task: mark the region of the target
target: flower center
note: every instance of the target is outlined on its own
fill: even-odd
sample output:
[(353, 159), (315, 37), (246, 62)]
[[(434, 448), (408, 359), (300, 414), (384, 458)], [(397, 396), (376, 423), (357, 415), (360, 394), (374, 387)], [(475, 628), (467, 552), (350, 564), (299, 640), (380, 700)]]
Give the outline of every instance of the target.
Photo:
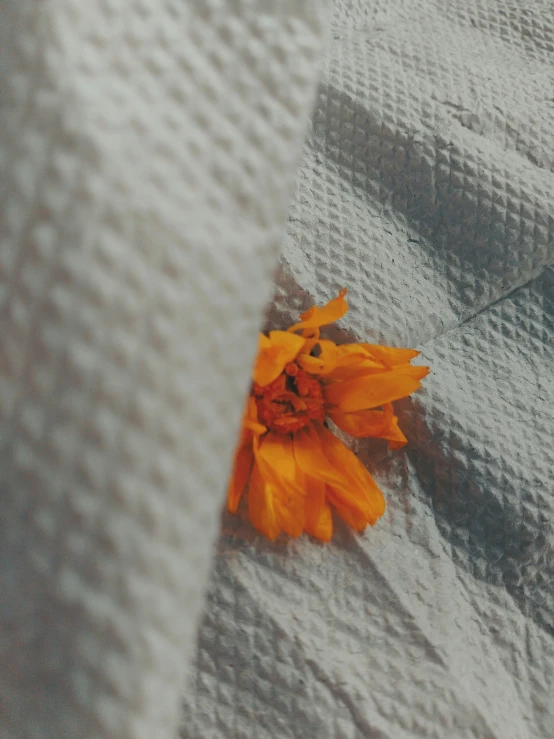
[(253, 393), (257, 405), (258, 415), (261, 422), (272, 431), (283, 434), (293, 433), (315, 421), (323, 421), (325, 416), (323, 390), (319, 381), (293, 362), (287, 365), (284, 372), (273, 382), (263, 387), (254, 384)]

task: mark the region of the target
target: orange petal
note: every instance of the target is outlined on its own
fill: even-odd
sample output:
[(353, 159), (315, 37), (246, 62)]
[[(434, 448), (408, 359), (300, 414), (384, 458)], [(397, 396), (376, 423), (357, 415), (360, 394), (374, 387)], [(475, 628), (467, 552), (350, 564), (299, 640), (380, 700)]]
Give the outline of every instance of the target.
[(244, 444), (237, 450), (232, 474), (228, 489), (228, 508), (231, 513), (236, 513), (241, 496), (251, 472), (254, 457), (251, 444)]
[(306, 509), (305, 528), (306, 532), (323, 541), (328, 541), (332, 538), (333, 526), (331, 510), (326, 498), (325, 484), (319, 480), (305, 475), (306, 497)]
[(344, 505), (339, 498), (335, 496), (331, 488), (327, 487), (327, 498), (344, 521), (351, 527), (357, 531), (362, 532), (366, 527), (368, 522), (363, 514), (356, 509)]
[[(376, 361), (362, 344), (349, 344), (337, 346), (334, 342), (327, 340), (308, 340), (303, 350), (297, 357), (297, 361), (303, 369), (313, 374), (319, 374), (327, 376), (333, 379), (347, 379), (356, 374), (367, 374), (373, 372), (382, 372), (386, 369), (382, 362)], [(314, 343), (320, 347), (320, 353), (318, 357), (310, 356), (305, 347), (313, 348)]]
[(261, 473), (272, 489), (276, 520), (280, 527), (291, 536), (295, 537), (300, 535), (304, 528), (306, 491), (304, 485), (304, 477), (299, 470), (294, 457), (292, 437), (273, 433), (269, 433), (261, 441), (257, 455), (257, 460)]
[(389, 371), (358, 377), (340, 382), (335, 382), (326, 387), (326, 399), (344, 413), (374, 408), (380, 406), (411, 394), (421, 386), (420, 380), (428, 374), (430, 368), (421, 366), (401, 365)]
[(383, 438), (388, 440), (390, 449), (396, 450), (401, 448), (406, 445), (408, 441), (407, 439), (398, 425), (398, 418), (394, 415), (390, 428), (387, 433)]
[(370, 354), (377, 360), (381, 362), (389, 368), (402, 364), (406, 364), (412, 359), (418, 356), (420, 353), (419, 351), (407, 348), (395, 348), (384, 346), (368, 344), (363, 344), (362, 346), (367, 349)]
[[(334, 342), (327, 340), (320, 340), (315, 342), (320, 348), (320, 354), (316, 357), (303, 352), (298, 355), (297, 360), (298, 364), (305, 370), (313, 374), (327, 374), (333, 371), (336, 367), (339, 349)], [(310, 340), (306, 345), (311, 345), (313, 340)]]
[(343, 317), (349, 309), (344, 296), (348, 292), (344, 288), (339, 294), (339, 296), (331, 301), (321, 308), (315, 306), (308, 310), (301, 316), (302, 321), (292, 326), (287, 331), (294, 332), (307, 329), (314, 329), (334, 322)]
[(336, 366), (328, 376), (334, 380), (341, 380), (350, 379), (359, 375), (364, 375), (382, 372), (386, 369), (382, 363), (378, 361), (360, 344), (348, 344), (337, 347), (338, 357), (337, 356)]
[[(334, 467), (341, 470), (344, 476), (348, 478), (349, 491), (357, 488), (364, 495), (357, 495), (357, 505), (349, 506), (355, 509), (359, 507), (366, 517), (367, 522), (373, 525), (385, 511), (386, 505), (382, 492), (368, 471), (355, 454), (349, 449), (332, 433), (323, 427), (320, 432), (324, 454)], [(345, 496), (342, 486), (329, 485), (335, 496), (344, 505), (349, 505), (349, 495)], [(362, 506), (358, 506), (361, 501)]]
[(366, 437), (382, 438), (388, 440), (390, 449), (401, 449), (408, 441), (398, 425), (398, 418), (393, 415), (392, 404), (388, 403), (384, 407), (384, 411), (365, 410), (349, 413), (332, 413), (330, 417), (337, 426), (351, 436), (358, 438)]
[(282, 331), (271, 331), (268, 337), (262, 334), (260, 336), (260, 345), (259, 354), (254, 369), (253, 378), (256, 383), (261, 386), (267, 385), (277, 378), (283, 371), (286, 365), (294, 359), (304, 344), (304, 339), (297, 335)]
[(257, 435), (261, 435), (267, 431), (267, 428), (261, 424), (257, 422), (253, 422), (245, 419), (244, 424), (244, 429), (253, 433)]
[(258, 417), (256, 401), (251, 395), (248, 399), (242, 423), (240, 446), (244, 444), (251, 443), (253, 436), (259, 436), (267, 431), (267, 428), (258, 422)]
[(294, 454), (299, 466), (306, 474), (327, 484), (341, 504), (354, 509), (363, 514), (368, 522), (373, 524), (385, 511), (385, 502), (380, 490), (371, 476), (359, 460), (340, 440), (324, 427), (312, 427), (294, 434)]
[(280, 528), (277, 519), (274, 502), (275, 498), (275, 492), (271, 485), (265, 480), (257, 464), (254, 465), (250, 479), (248, 494), (249, 512), (250, 518), (255, 528), (269, 538), (270, 540), (274, 540), (280, 532)]
[(304, 356), (310, 355), (315, 346), (319, 343), (319, 331), (314, 330), (313, 336), (309, 338), (305, 339), (305, 342), (300, 355)]
[(357, 438), (364, 437), (381, 437), (389, 431), (393, 418), (394, 418), (392, 404), (389, 403), (385, 405), (384, 410), (364, 410), (348, 413), (343, 413), (339, 411), (330, 413), (330, 416), (335, 424), (342, 430), (349, 435)]
[(342, 359), (347, 360), (347, 358), (353, 358), (357, 357), (360, 359), (369, 359), (375, 361), (373, 357), (364, 344), (344, 344), (338, 347), (338, 352), (341, 358)]

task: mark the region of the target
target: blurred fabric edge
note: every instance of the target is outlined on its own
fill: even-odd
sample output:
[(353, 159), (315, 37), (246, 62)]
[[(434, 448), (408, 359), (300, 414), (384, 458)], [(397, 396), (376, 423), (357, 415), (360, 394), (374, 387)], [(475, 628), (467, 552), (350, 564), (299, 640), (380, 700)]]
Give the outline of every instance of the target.
[(289, 194), (315, 89), (327, 10), (324, 3), (258, 0), (252, 3), (96, 0), (88, 3), (3, 0), (0, 4), (2, 215), (0, 265), (0, 478), (2, 502), (0, 521), (0, 738), (5, 739), (149, 739), (175, 736), (184, 665), (191, 653), (252, 358), (282, 238)]

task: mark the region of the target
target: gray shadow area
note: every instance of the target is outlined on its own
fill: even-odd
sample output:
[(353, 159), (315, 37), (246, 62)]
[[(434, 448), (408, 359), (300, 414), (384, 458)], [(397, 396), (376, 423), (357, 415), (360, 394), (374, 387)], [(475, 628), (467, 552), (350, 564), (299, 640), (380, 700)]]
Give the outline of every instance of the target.
[[(450, 546), (455, 563), (477, 579), (491, 585), (505, 588), (522, 614), (530, 618), (548, 634), (554, 635), (554, 530), (552, 509), (536, 503), (548, 499), (544, 479), (529, 470), (525, 482), (498, 468), (510, 460), (489, 453), (486, 446), (472, 444), (469, 437), (457, 433), (455, 420), (442, 415), (435, 404), (426, 404), (425, 397), (416, 395), (396, 403), (395, 408), (410, 444), (399, 454), (406, 454), (426, 496), (425, 500), (433, 512), (440, 534)], [(296, 283), (286, 263), (282, 262), (276, 275), (276, 298), (267, 316), (269, 326), (285, 328), (297, 315), (295, 306), (304, 311), (315, 302)], [(352, 446), (371, 472), (386, 465), (389, 455), (384, 445), (372, 438), (353, 441)], [(554, 301), (551, 289), (554, 276), (549, 269), (546, 281), (544, 306), (554, 337)], [(357, 342), (360, 338), (336, 326), (325, 328), (326, 336), (339, 343)], [(339, 522), (337, 529), (337, 543), (347, 548), (355, 545), (353, 535)], [(520, 419), (521, 433), (525, 435), (526, 419)], [(407, 481), (408, 490), (401, 493), (404, 497), (413, 494)], [(432, 373), (426, 383), (433, 384)], [(488, 412), (497, 413), (499, 409), (491, 408)]]
[(451, 108), (436, 101), (433, 128), (424, 121), (419, 121), (419, 129), (409, 127), (404, 119), (388, 124), (376, 100), (363, 104), (330, 83), (321, 83), (309, 145), (327, 160), (348, 187), (357, 189), (373, 208), (377, 203), (381, 215), (399, 217), (415, 232), (423, 257), (428, 257), (452, 287), (452, 299), (462, 303), (462, 321), (467, 319), (540, 273), (541, 269), (554, 261), (554, 218), (545, 203), (554, 201), (551, 175), (517, 153), (505, 151), (496, 143), (483, 139), (460, 123)]

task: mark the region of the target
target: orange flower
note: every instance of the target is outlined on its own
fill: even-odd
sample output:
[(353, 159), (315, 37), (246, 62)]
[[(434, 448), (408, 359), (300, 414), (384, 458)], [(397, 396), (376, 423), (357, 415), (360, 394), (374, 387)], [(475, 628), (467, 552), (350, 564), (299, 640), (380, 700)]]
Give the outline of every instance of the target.
[(392, 402), (410, 394), (419, 388), (429, 368), (409, 364), (419, 352), (409, 349), (399, 349), (362, 343), (337, 346), (334, 342), (320, 338), (320, 328), (343, 317), (348, 309), (344, 291), (322, 308), (315, 306), (301, 316), (302, 320), (285, 331), (273, 331), (259, 338), (259, 352), (253, 373), (253, 385), (247, 405), (228, 493), (228, 506), (232, 514), (236, 512), (243, 492), (247, 489), (250, 520), (260, 532), (273, 539), (282, 531), (296, 538), (304, 531), (326, 542), (332, 535), (331, 506), (353, 528), (361, 532), (368, 523), (372, 526), (385, 511), (385, 501), (379, 488), (362, 463), (327, 427), (327, 419), (353, 437), (379, 437), (387, 440), (391, 448), (398, 449), (407, 442), (393, 411)]

